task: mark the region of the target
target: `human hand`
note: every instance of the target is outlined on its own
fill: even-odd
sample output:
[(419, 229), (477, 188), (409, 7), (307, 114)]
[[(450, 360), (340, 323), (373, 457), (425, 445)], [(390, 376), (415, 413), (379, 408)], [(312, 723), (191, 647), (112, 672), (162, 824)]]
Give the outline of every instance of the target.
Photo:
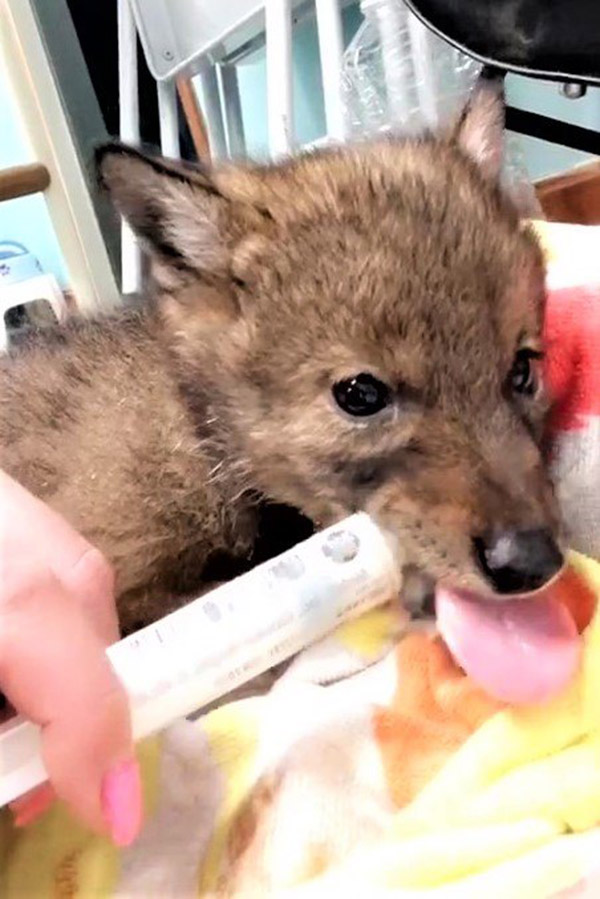
[(127, 698), (106, 657), (105, 647), (119, 638), (114, 598), (112, 570), (102, 555), (60, 517), (0, 470), (0, 689), (18, 712), (42, 727), (42, 755), (51, 782), (13, 804), (17, 824), (25, 825), (39, 815), (57, 793), (83, 822), (97, 831), (109, 831), (115, 844), (127, 845), (135, 838), (141, 823), (141, 793), (138, 767), (134, 755)]

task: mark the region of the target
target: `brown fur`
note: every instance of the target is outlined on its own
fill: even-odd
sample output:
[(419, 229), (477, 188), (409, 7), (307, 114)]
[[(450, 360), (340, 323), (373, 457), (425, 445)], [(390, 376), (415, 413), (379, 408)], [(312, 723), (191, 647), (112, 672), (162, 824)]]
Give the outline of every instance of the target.
[[(258, 508), (265, 499), (291, 505), (322, 525), (362, 508), (371, 511), (398, 534), (406, 562), (437, 579), (451, 578), (480, 588), (484, 584), (472, 557), (471, 537), (495, 526), (556, 527), (552, 497), (537, 445), (545, 407), (543, 396), (521, 402), (507, 393), (506, 380), (518, 347), (539, 344), (544, 297), (542, 256), (534, 238), (497, 186), (501, 121), (495, 96), (482, 90), (452, 137), (404, 141), (386, 140), (312, 154), (271, 167), (225, 167), (212, 173), (143, 156), (126, 148), (107, 149), (99, 162), (104, 183), (151, 253), (158, 301), (138, 311), (97, 321), (75, 323), (50, 339), (39, 338), (0, 363), (0, 442), (3, 467), (62, 513), (105, 552), (116, 568), (121, 619), (125, 630), (163, 614), (170, 603), (202, 586), (218, 554), (249, 559), (257, 540)], [(352, 421), (333, 406), (331, 384), (367, 370), (393, 387), (395, 409), (372, 420)]]

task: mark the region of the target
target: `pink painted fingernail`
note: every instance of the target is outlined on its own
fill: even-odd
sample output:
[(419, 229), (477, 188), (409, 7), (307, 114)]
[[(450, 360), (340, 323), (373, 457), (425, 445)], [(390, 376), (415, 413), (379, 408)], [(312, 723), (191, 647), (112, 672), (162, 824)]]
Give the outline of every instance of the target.
[(101, 798), (103, 813), (113, 841), (117, 846), (124, 847), (130, 845), (136, 837), (141, 827), (142, 815), (142, 798), (139, 768), (137, 762), (132, 759), (114, 766), (105, 776), (102, 785)]

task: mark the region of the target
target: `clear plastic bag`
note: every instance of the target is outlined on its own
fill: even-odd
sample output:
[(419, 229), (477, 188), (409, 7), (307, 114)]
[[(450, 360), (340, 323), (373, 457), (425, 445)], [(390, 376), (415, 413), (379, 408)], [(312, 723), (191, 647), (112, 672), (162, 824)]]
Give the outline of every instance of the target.
[[(481, 71), (481, 65), (434, 34), (411, 13), (402, 0), (362, 0), (361, 5), (365, 20), (345, 52), (342, 74), (342, 92), (346, 114), (347, 131), (350, 138), (392, 131), (411, 135), (427, 129), (436, 130), (452, 121), (463, 106)], [(518, 141), (510, 136), (506, 143), (504, 181), (521, 208), (529, 214), (538, 213), (539, 207), (521, 157)]]

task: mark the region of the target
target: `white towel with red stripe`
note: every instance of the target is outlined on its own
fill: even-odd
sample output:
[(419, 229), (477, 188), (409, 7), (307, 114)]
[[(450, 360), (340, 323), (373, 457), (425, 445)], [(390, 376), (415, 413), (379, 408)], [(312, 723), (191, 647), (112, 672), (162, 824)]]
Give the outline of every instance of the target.
[(567, 541), (573, 548), (593, 557), (600, 558), (600, 227), (569, 226), (554, 224), (542, 224), (540, 231), (548, 256), (548, 301), (546, 318), (547, 368), (548, 387), (555, 403), (551, 425), (553, 449), (552, 463), (557, 491), (567, 528)]

